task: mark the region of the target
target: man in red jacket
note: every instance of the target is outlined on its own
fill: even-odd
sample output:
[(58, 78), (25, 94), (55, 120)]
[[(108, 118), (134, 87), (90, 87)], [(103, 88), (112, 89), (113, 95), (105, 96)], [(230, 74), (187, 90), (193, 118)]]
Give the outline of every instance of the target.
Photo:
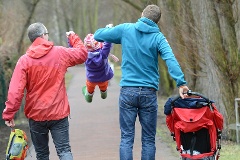
[(81, 39), (72, 31), (66, 33), (72, 48), (68, 48), (61, 46), (54, 46), (53, 42), (48, 41), (49, 34), (47, 28), (41, 23), (32, 23), (28, 29), (28, 37), (32, 43), (25, 54), (20, 57), (16, 65), (10, 82), (7, 100), (5, 103), (6, 107), (3, 111), (2, 116), (7, 126), (14, 127), (14, 115), (19, 109), (24, 95), (24, 91), (26, 88), (26, 95), (24, 111), (25, 115), (29, 120), (29, 124), (31, 137), (36, 153), (36, 158), (39, 160), (49, 160), (48, 134), (50, 130), (59, 158), (62, 160), (71, 160), (73, 159), (69, 142), (69, 127), (68, 116), (70, 113), (70, 108), (66, 91), (65, 82), (65, 75), (67, 68), (75, 65), (84, 63), (87, 58), (87, 52)]

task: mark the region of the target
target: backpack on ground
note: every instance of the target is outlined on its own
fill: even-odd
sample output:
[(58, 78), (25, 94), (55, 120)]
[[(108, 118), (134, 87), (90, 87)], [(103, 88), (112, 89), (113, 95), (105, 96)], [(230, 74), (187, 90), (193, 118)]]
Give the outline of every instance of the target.
[(8, 144), (6, 152), (6, 160), (24, 160), (26, 156), (26, 152), (29, 147), (28, 146), (27, 140), (27, 136), (25, 132), (23, 130), (19, 129), (12, 129), (10, 135)]

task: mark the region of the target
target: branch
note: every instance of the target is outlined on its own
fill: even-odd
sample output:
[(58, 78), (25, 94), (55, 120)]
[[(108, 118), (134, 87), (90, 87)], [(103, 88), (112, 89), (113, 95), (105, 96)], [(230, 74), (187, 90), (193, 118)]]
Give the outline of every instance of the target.
[(23, 42), (25, 33), (28, 27), (28, 25), (29, 25), (34, 13), (35, 9), (37, 5), (40, 0), (34, 0), (31, 2), (25, 2), (27, 6), (28, 4), (30, 8), (29, 15), (30, 16), (28, 16), (23, 28), (22, 31), (20, 38), (20, 40), (18, 44), (18, 53), (21, 54), (23, 50), (23, 44), (22, 46)]
[(142, 12), (142, 8), (138, 6), (134, 3), (129, 0), (121, 0), (123, 1), (131, 6), (141, 12)]

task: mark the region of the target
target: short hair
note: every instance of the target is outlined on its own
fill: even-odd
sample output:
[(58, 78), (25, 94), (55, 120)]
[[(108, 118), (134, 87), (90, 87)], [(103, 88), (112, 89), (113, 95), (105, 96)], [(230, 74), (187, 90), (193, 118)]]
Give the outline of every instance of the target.
[(29, 26), (27, 30), (28, 36), (31, 42), (34, 42), (36, 38), (40, 37), (41, 36), (45, 33), (47, 32), (46, 29), (46, 28), (42, 23), (38, 22), (36, 23), (34, 23)]
[(143, 10), (142, 14), (144, 18), (145, 17), (151, 20), (156, 23), (158, 23), (161, 17), (161, 13), (160, 8), (156, 5), (149, 5)]

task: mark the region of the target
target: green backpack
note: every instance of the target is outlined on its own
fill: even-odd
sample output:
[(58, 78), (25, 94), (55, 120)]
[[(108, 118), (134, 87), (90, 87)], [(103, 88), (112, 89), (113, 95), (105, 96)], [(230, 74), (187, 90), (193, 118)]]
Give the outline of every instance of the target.
[(29, 147), (28, 146), (27, 140), (27, 136), (25, 132), (23, 130), (19, 129), (12, 129), (9, 139), (9, 140), (6, 152), (6, 160), (24, 160), (26, 156), (26, 152)]

